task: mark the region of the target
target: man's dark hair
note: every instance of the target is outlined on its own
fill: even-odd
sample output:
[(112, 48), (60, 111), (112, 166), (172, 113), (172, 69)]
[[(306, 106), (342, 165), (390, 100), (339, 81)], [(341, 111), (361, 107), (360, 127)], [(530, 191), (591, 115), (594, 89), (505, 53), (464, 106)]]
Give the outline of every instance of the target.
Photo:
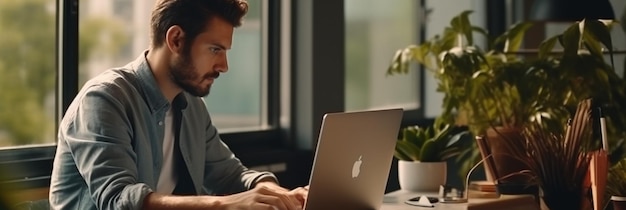
[(153, 47), (159, 47), (164, 44), (167, 31), (170, 27), (176, 25), (180, 26), (185, 33), (185, 48), (188, 48), (197, 35), (205, 29), (207, 21), (215, 17), (220, 17), (232, 24), (235, 27), (241, 26), (243, 17), (247, 13), (248, 7), (246, 0), (158, 0), (152, 13), (151, 24), (151, 42)]

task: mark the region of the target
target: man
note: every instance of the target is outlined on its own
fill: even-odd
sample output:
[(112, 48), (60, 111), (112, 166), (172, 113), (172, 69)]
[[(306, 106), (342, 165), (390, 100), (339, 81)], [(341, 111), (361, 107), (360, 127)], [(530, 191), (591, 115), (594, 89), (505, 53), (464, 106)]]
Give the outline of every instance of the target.
[(124, 67), (109, 70), (87, 82), (69, 107), (60, 125), (59, 138), (52, 174), (49, 199), (52, 209), (297, 209), (301, 209), (307, 194), (306, 189), (300, 188), (290, 191), (279, 186), (274, 175), (270, 173), (253, 171), (244, 167), (221, 140), (216, 129), (212, 123), (201, 97), (207, 95), (214, 80), (228, 69), (226, 52), (231, 46), (234, 28), (240, 25), (247, 8), (246, 0), (159, 0), (152, 13), (151, 26), (151, 47), (134, 61)]

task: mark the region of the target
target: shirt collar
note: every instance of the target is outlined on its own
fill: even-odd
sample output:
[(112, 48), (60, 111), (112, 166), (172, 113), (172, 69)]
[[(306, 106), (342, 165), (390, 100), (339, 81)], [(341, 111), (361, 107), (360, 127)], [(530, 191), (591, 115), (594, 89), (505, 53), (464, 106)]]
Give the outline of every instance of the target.
[[(132, 68), (136, 73), (137, 77), (139, 78), (141, 87), (144, 91), (144, 96), (152, 113), (154, 113), (161, 109), (169, 109), (168, 102), (158, 86), (153, 73), (150, 67), (146, 57), (148, 50), (146, 50), (134, 61), (131, 64)], [(176, 96), (173, 100), (173, 104), (175, 109), (180, 110), (184, 110), (187, 106), (186, 93), (183, 91)]]
[(147, 61), (146, 56), (149, 50), (146, 50), (134, 61), (131, 63), (131, 67), (137, 76), (140, 82), (139, 82), (144, 93), (144, 99), (147, 103), (152, 113), (154, 113), (162, 109), (169, 110), (168, 101), (163, 94), (158, 86), (153, 73)]

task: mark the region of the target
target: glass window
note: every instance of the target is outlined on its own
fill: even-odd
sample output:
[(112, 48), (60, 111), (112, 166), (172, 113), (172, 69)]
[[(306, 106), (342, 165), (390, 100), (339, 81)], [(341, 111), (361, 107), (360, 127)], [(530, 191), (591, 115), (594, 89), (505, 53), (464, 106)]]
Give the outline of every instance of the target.
[(267, 97), (265, 81), (267, 81), (264, 76), (267, 72), (265, 67), (266, 63), (263, 59), (262, 54), (267, 52), (263, 42), (266, 38), (263, 32), (265, 24), (263, 17), (263, 5), (268, 1), (249, 0), (249, 10), (242, 25), (235, 30), (233, 40), (232, 48), (228, 53), (228, 57), (229, 71), (219, 77), (214, 84), (210, 94), (205, 97), (207, 106), (215, 125), (223, 131), (234, 130), (251, 129), (266, 125), (267, 120), (263, 119), (263, 113), (266, 109), (266, 104), (262, 103), (263, 99)]
[(80, 6), (79, 18), (79, 86), (81, 86), (89, 79), (110, 68), (122, 66), (140, 56), (142, 52), (148, 48), (149, 42), (149, 27), (150, 13), (155, 0), (113, 0), (109, 1), (91, 0), (79, 0), (79, 8)]
[[(81, 86), (90, 78), (109, 68), (122, 66), (133, 60), (149, 47), (149, 20), (155, 0), (80, 0), (79, 33), (79, 50), (80, 82)], [(229, 70), (227, 74), (222, 74), (213, 86), (210, 95), (206, 97), (207, 107), (216, 126), (222, 130), (237, 129), (244, 127), (258, 127), (263, 125), (262, 114), (263, 106), (261, 102), (264, 95), (262, 86), (264, 63), (262, 59), (263, 48), (262, 43), (263, 38), (262, 10), (264, 1), (249, 1), (249, 12), (244, 21), (243, 25), (235, 30), (232, 49), (228, 52), (229, 64)]]
[(412, 71), (407, 75), (386, 76), (386, 71), (396, 50), (403, 48), (410, 44), (415, 44), (418, 40), (420, 20), (418, 16), (419, 1), (411, 0), (396, 0), (392, 4), (386, 1), (370, 0), (345, 0), (345, 17), (346, 66), (346, 110), (359, 110), (392, 107), (402, 107), (406, 110), (420, 108), (419, 100), (420, 92), (419, 75), (417, 71)]
[[(469, 16), (470, 22), (474, 25), (482, 28), (486, 28), (486, 7), (486, 1), (479, 1), (435, 0), (426, 0), (425, 3), (428, 13), (425, 21), (424, 22), (424, 39), (428, 40), (440, 34), (444, 31), (444, 28), (450, 25), (450, 20), (455, 16), (466, 10), (470, 10), (474, 12)], [(443, 111), (443, 104), (444, 94), (438, 91), (437, 92), (438, 82), (429, 71), (425, 71), (424, 87), (424, 99), (423, 103), (424, 117), (430, 118), (434, 118), (440, 115)], [(486, 39), (481, 35), (474, 33), (475, 45), (482, 47), (486, 47)]]
[(55, 143), (55, 109), (56, 63), (56, 0), (1, 0), (0, 5), (0, 27), (2, 31), (0, 37), (0, 147)]
[(615, 69), (620, 76), (624, 77), (624, 73), (626, 72), (626, 15), (626, 1), (614, 0), (610, 0), (614, 10), (617, 20), (621, 22), (613, 27), (611, 36), (614, 48), (620, 52), (614, 55), (615, 63)]

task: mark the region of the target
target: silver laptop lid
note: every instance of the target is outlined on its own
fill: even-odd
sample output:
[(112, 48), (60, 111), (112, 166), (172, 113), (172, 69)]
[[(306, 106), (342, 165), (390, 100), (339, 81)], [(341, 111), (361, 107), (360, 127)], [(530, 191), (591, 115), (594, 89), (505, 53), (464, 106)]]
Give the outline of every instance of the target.
[(378, 209), (381, 205), (394, 151), (403, 112), (402, 108), (383, 110), (337, 113), (329, 113), (324, 116), (322, 123), (310, 180), (309, 192), (305, 209), (309, 210), (328, 209)]

